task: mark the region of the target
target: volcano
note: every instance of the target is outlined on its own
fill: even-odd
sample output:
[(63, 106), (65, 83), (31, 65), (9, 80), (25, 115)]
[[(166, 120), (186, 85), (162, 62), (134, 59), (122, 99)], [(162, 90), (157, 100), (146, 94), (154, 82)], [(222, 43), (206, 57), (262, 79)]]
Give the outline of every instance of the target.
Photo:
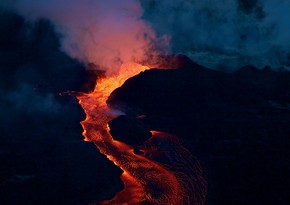
[(8, 205), (31, 204), (115, 204), (177, 204), (238, 205), (277, 204), (288, 205), (290, 201), (289, 194), (290, 98), (290, 75), (288, 70), (282, 69), (274, 71), (271, 67), (260, 68), (245, 66), (232, 73), (209, 69), (194, 62), (182, 55), (162, 57), (155, 62), (156, 66), (145, 62), (124, 64), (118, 76), (106, 76), (101, 72), (96, 72), (93, 64), (87, 65), (70, 57), (61, 50), (59, 36), (50, 22), (43, 19), (34, 23), (28, 22), (16, 14), (1, 11), (0, 16), (1, 27), (0, 38), (0, 79), (0, 123), (1, 136), (0, 149), (0, 204)]
[[(88, 118), (83, 122), (86, 137), (97, 145), (100, 151), (124, 171), (123, 178), (125, 189), (112, 200), (105, 203), (154, 204), (204, 204), (206, 189), (206, 183), (200, 165), (188, 150), (194, 152), (203, 163), (209, 173), (214, 169), (213, 175), (208, 175), (209, 179), (216, 182), (218, 187), (224, 183), (228, 183), (222, 191), (231, 195), (227, 200), (219, 198), (211, 198), (218, 189), (216, 186), (210, 189), (208, 201), (223, 201), (227, 204), (239, 204), (241, 197), (250, 204), (254, 201), (274, 201), (277, 196), (275, 192), (269, 193), (260, 187), (263, 182), (264, 178), (255, 178), (255, 174), (263, 172), (263, 176), (274, 176), (278, 178), (268, 178), (267, 182), (280, 190), (276, 193), (283, 194), (283, 201), (287, 196), (287, 187), (279, 187), (283, 177), (282, 168), (278, 165), (272, 165), (273, 162), (279, 163), (286, 159), (281, 156), (285, 149), (275, 148), (276, 140), (286, 140), (290, 133), (289, 124), (290, 117), (289, 112), (290, 97), (288, 92), (290, 73), (286, 71), (276, 72), (267, 67), (261, 70), (251, 66), (246, 66), (233, 73), (227, 73), (211, 70), (195, 63), (185, 56), (180, 55), (166, 58), (171, 60), (155, 69), (140, 67), (143, 71), (139, 74), (130, 78), (119, 87), (110, 90), (110, 95), (98, 98), (98, 84), (102, 88), (102, 81), (97, 81), (96, 88), (91, 97), (80, 97), (80, 102), (86, 112), (98, 113), (98, 115), (87, 113)], [(112, 115), (115, 117), (104, 118), (103, 114), (97, 104), (106, 106), (105, 116)], [(269, 142), (275, 152), (270, 154), (264, 145)], [(230, 181), (221, 174), (231, 171)], [(240, 184), (241, 176), (247, 183)], [(131, 70), (139, 65), (129, 65)], [(84, 106), (94, 105), (93, 110)], [(215, 173), (223, 177), (217, 180)], [(115, 115), (113, 110), (119, 110), (119, 114)], [(101, 128), (97, 119), (99, 119), (101, 114)], [(253, 194), (240, 195), (247, 191)], [(171, 192), (164, 187), (171, 187)], [(169, 68), (159, 69), (165, 65)], [(152, 137), (147, 133), (151, 130)], [(91, 98), (97, 102), (91, 103)], [(148, 173), (149, 178), (142, 173)], [(105, 124), (109, 124), (110, 130)], [(266, 168), (271, 165), (271, 169)], [(152, 130), (164, 131), (158, 132)]]
[[(176, 134), (183, 143), (185, 147), (197, 156), (204, 169), (210, 186), (206, 204), (275, 204), (277, 200), (284, 202), (289, 201), (288, 188), (289, 181), (287, 177), (290, 168), (288, 163), (290, 127), (289, 128), (290, 116), (290, 97), (289, 93), (290, 83), (290, 73), (286, 71), (276, 72), (267, 67), (263, 69), (258, 69), (252, 66), (246, 66), (232, 73), (226, 73), (208, 69), (193, 62), (185, 57), (181, 57), (185, 63), (178, 69), (163, 70), (159, 69), (152, 69), (142, 73), (128, 80), (111, 94), (108, 100), (108, 104), (121, 110), (132, 118), (140, 115), (144, 117), (135, 120), (137, 124), (144, 123), (148, 128)], [(127, 119), (119, 116), (112, 124), (115, 133)], [(116, 138), (131, 144), (136, 144), (136, 139), (129, 139), (122, 135), (116, 134)], [(156, 139), (154, 147), (163, 150), (162, 141)]]
[[(190, 156), (190, 152), (177, 143), (168, 150), (169, 154), (166, 155), (170, 163), (158, 162), (147, 156), (152, 154), (150, 143), (147, 142), (146, 146), (142, 148), (144, 155), (136, 154), (132, 146), (126, 144), (121, 141), (117, 141), (112, 137), (108, 125), (109, 121), (117, 117), (118, 113), (117, 109), (114, 110), (107, 106), (106, 102), (109, 96), (114, 90), (120, 86), (129, 78), (150, 68), (135, 63), (122, 65), (118, 73), (110, 77), (103, 76), (98, 79), (94, 91), (90, 93), (80, 95), (77, 97), (86, 114), (86, 119), (81, 123), (84, 130), (84, 136), (86, 141), (90, 141), (94, 143), (102, 154), (123, 170), (122, 178), (125, 187), (123, 191), (117, 194), (115, 198), (110, 201), (102, 203), (109, 204), (120, 204), (124, 203), (129, 204), (192, 204), (196, 205), (204, 203), (206, 191), (206, 183), (202, 173), (201, 168), (194, 158)], [(169, 141), (167, 139), (167, 134), (158, 133), (151, 131), (153, 139), (157, 139), (166, 145)], [(172, 171), (166, 167), (170, 165), (173, 167), (178, 167), (179, 170)], [(191, 170), (186, 172), (182, 170)], [(182, 163), (183, 165), (175, 164)]]

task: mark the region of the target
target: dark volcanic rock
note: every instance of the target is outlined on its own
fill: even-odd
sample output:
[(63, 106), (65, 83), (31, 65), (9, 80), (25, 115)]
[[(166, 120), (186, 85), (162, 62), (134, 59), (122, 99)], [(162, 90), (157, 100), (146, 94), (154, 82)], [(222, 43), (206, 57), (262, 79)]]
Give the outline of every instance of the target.
[(149, 128), (142, 120), (128, 116), (121, 116), (109, 122), (110, 130), (110, 131), (115, 140), (121, 140), (121, 141), (131, 145), (138, 145), (143, 144), (144, 141), (151, 137), (151, 132), (150, 134)]
[(29, 204), (33, 205), (46, 204), (87, 204), (94, 201), (113, 197), (116, 192), (122, 189), (122, 183), (120, 179), (121, 170), (100, 153), (92, 143), (83, 142), (82, 129), (79, 122), (85, 118), (84, 112), (73, 96), (59, 94), (68, 91), (84, 91), (92, 89), (94, 83), (84, 84), (90, 78), (90, 74), (85, 70), (85, 66), (63, 53), (60, 48), (59, 35), (54, 31), (54, 27), (49, 21), (41, 20), (33, 23), (27, 22), (21, 17), (15, 14), (0, 10), (0, 151), (0, 205), (24, 205)]
[[(234, 73), (224, 73), (208, 69), (193, 63), (189, 63), (178, 69), (170, 70), (150, 70), (142, 73), (130, 79), (120, 88), (114, 91), (108, 100), (109, 106), (121, 108), (125, 113), (147, 116), (143, 120), (151, 129), (170, 132), (178, 135), (189, 150), (197, 156), (203, 166), (209, 185), (207, 204), (241, 205), (274, 204), (290, 204), (290, 176), (289, 150), (290, 144), (290, 73), (273, 71), (267, 68), (260, 70), (251, 66), (244, 67)], [(127, 138), (123, 136), (122, 140)]]
[(61, 204), (88, 204), (94, 201), (113, 198), (115, 193), (123, 188), (121, 180), (117, 177), (123, 172), (119, 169), (117, 169), (113, 163), (107, 160), (105, 156), (101, 155), (92, 143), (76, 142), (67, 143), (63, 142), (53, 143), (49, 142), (37, 144), (41, 149), (33, 148), (36, 144), (27, 144), (22, 142), (20, 143), (6, 146), (10, 148), (14, 145), (14, 149), (18, 148), (18, 154), (13, 149), (10, 152), (1, 154), (0, 197), (0, 204), (18, 204), (23, 205), (28, 204), (35, 205), (44, 204), (42, 205)]

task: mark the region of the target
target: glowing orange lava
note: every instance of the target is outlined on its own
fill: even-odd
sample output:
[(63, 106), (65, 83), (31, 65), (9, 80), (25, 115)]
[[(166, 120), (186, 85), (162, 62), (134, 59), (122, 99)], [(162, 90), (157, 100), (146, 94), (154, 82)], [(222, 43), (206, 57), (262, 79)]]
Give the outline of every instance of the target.
[[(97, 126), (107, 127), (107, 123), (114, 118), (118, 116), (118, 111), (112, 110), (107, 106), (106, 102), (109, 96), (115, 89), (119, 87), (128, 79), (136, 75), (141, 72), (149, 69), (149, 67), (134, 63), (130, 63), (126, 64), (123, 64), (120, 68), (118, 72), (111, 76), (107, 77), (98, 78), (94, 91), (90, 93), (77, 96), (78, 99), (86, 114), (86, 119), (81, 123), (84, 129), (83, 136), (85, 137), (85, 141), (92, 141), (94, 142), (98, 139), (89, 139), (86, 134), (87, 130), (85, 129), (84, 124), (89, 123), (93, 123)], [(99, 135), (100, 141), (103, 137)]]
[[(86, 141), (92, 141), (105, 156), (124, 171), (121, 177), (125, 188), (120, 192), (111, 200), (102, 202), (102, 204), (157, 204), (177, 205), (189, 203), (184, 198), (185, 194), (182, 186), (175, 174), (160, 164), (149, 159), (141, 155), (135, 154), (131, 146), (119, 141), (113, 139), (109, 131), (108, 122), (119, 115), (118, 111), (112, 109), (107, 106), (106, 101), (111, 93), (117, 88), (121, 86), (127, 79), (149, 68), (135, 63), (129, 63), (131, 64), (122, 65), (119, 72), (116, 74), (111, 76), (98, 79), (94, 91), (90, 93), (77, 96), (78, 99), (86, 114), (86, 119), (80, 123), (84, 130), (83, 134)], [(153, 132), (153, 134), (158, 134), (157, 132)]]

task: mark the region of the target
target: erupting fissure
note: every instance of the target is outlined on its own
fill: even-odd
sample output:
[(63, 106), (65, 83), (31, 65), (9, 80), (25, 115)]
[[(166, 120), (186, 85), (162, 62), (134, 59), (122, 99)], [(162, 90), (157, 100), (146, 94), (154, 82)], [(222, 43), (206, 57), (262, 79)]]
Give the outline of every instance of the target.
[(163, 204), (174, 205), (187, 204), (184, 188), (175, 173), (166, 168), (159, 163), (153, 161), (153, 160), (142, 155), (135, 154), (133, 147), (122, 142), (114, 140), (110, 133), (108, 122), (118, 116), (121, 113), (107, 106), (106, 101), (111, 93), (117, 88), (121, 86), (127, 79), (136, 75), (141, 72), (149, 69), (148, 67), (134, 63), (130, 63), (122, 65), (118, 73), (108, 77), (98, 78), (94, 91), (90, 93), (77, 96), (80, 104), (83, 108), (86, 114), (86, 119), (80, 123), (84, 130), (83, 135), (86, 141), (90, 141), (94, 143), (102, 154), (103, 154), (117, 166), (123, 170), (122, 179), (125, 188), (120, 192), (111, 200), (101, 202), (101, 204)]

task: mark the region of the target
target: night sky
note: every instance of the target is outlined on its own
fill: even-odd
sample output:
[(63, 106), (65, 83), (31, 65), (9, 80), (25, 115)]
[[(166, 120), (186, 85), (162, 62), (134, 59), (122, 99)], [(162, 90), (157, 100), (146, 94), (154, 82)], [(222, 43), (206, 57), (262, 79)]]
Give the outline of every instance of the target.
[[(164, 68), (179, 67), (170, 70), (156, 69), (150, 70), (130, 79), (120, 88), (113, 92), (108, 101), (109, 106), (122, 110), (126, 114), (110, 122), (113, 137), (137, 148), (148, 145), (151, 130), (165, 131), (177, 135), (183, 145), (194, 155), (201, 165), (208, 184), (207, 205), (225, 205), (290, 204), (290, 161), (290, 152), (290, 75), (289, 14), (290, 5), (287, 1), (261, 0), (213, 1), (173, 0), (127, 0), (121, 3), (113, 0), (105, 1), (47, 1), (18, 0), (14, 1), (1, 1), (0, 8), (0, 205), (32, 204), (87, 204), (111, 198), (124, 188), (120, 176), (122, 171), (98, 151), (93, 143), (83, 141), (81, 122), (86, 116), (75, 97), (76, 93), (92, 91), (100, 68), (111, 74), (117, 72), (120, 64), (134, 60), (158, 65)], [(167, 142), (149, 142), (160, 153), (174, 145)], [(161, 157), (159, 161), (166, 164), (167, 160)]]

